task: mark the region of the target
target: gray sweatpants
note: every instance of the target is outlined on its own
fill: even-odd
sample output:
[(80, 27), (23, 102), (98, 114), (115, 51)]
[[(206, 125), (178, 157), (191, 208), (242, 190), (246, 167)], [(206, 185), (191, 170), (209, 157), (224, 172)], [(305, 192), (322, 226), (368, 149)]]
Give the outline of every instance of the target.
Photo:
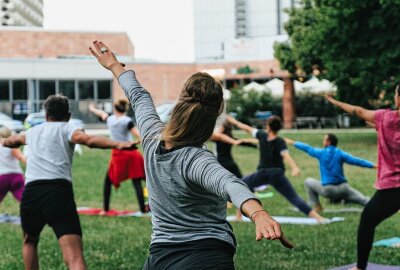
[(369, 199), (360, 192), (353, 188), (347, 183), (343, 183), (338, 185), (329, 185), (323, 186), (320, 181), (312, 178), (308, 178), (305, 180), (305, 184), (309, 197), (310, 204), (313, 206), (320, 203), (319, 199), (319, 195), (327, 198), (333, 200), (343, 200), (347, 203), (348, 202), (359, 204), (365, 206), (369, 200)]

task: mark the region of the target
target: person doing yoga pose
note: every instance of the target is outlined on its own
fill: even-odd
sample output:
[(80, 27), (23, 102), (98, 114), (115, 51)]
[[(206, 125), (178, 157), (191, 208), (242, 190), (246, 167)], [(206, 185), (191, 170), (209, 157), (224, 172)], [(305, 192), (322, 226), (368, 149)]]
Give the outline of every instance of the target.
[[(145, 179), (144, 160), (139, 150), (135, 149), (121, 151), (117, 149), (112, 149), (111, 158), (107, 172), (104, 180), (103, 197), (103, 208), (104, 212), (108, 212), (110, 209), (111, 188), (113, 184), (115, 188), (119, 187), (121, 182), (128, 179), (132, 179), (132, 184), (135, 189), (141, 213), (149, 212), (149, 208), (145, 206), (144, 194), (141, 181)], [(131, 118), (126, 115), (128, 101), (124, 99), (119, 99), (114, 105), (114, 113), (111, 115), (102, 110), (97, 108), (91, 103), (88, 109), (106, 123), (109, 130), (111, 139), (126, 142), (132, 141), (132, 135), (133, 135), (140, 140), (140, 135)]]
[[(302, 212), (306, 215), (315, 219), (320, 223), (324, 223), (325, 219), (309, 206), (296, 192), (288, 179), (285, 175), (285, 169), (284, 160), (291, 166), (292, 172), (292, 176), (297, 176), (300, 174), (300, 170), (295, 162), (290, 155), (285, 142), (283, 138), (279, 137), (278, 134), (282, 127), (282, 120), (277, 116), (271, 116), (267, 121), (266, 130), (259, 130), (235, 120), (233, 124), (239, 128), (247, 132), (257, 139), (259, 143), (260, 161), (256, 172), (243, 178), (242, 179), (252, 191), (259, 186), (267, 185), (271, 185), (280, 193), (292, 204), (298, 208)], [(241, 215), (237, 211), (237, 219), (241, 219)]]
[(394, 99), (395, 110), (388, 109), (382, 110), (370, 110), (338, 101), (331, 96), (326, 97), (329, 102), (347, 112), (375, 125), (378, 135), (378, 174), (375, 186), (377, 190), (373, 196), (369, 201), (362, 212), (358, 230), (357, 245), (357, 266), (352, 270), (362, 269), (366, 269), (369, 255), (371, 250), (376, 227), (383, 221), (398, 212), (400, 208), (400, 110), (400, 84), (395, 88)]
[(321, 181), (311, 178), (307, 178), (305, 181), (305, 185), (308, 192), (310, 202), (312, 207), (318, 211), (323, 211), (318, 196), (321, 195), (333, 201), (339, 201), (343, 200), (347, 203), (356, 203), (364, 206), (368, 203), (369, 199), (360, 192), (349, 185), (344, 175), (343, 166), (344, 163), (367, 168), (377, 168), (372, 162), (363, 159), (357, 158), (342, 150), (337, 147), (338, 139), (335, 134), (325, 134), (323, 141), (324, 148), (314, 148), (309, 145), (304, 143), (285, 138), (286, 143), (294, 145), (294, 147), (305, 152), (312, 157), (318, 159), (320, 168)]
[(152, 233), (149, 256), (142, 269), (234, 269), (233, 257), (236, 249), (236, 242), (231, 225), (226, 219), (226, 202), (229, 200), (247, 216), (251, 218), (256, 226), (256, 239), (278, 239), (287, 247), (292, 247), (283, 234), (279, 224), (263, 209), (259, 201), (242, 181), (221, 166), (214, 155), (202, 146), (212, 135), (218, 115), (222, 112), (223, 104), (222, 84), (206, 73), (194, 73), (185, 83), (171, 115), (169, 122), (165, 125), (159, 118), (150, 95), (140, 84), (133, 69), (126, 71), (114, 54), (104, 43), (95, 41), (90, 49), (101, 65), (112, 72), (130, 101), (136, 118), (143, 145), (150, 205), (152, 212)]

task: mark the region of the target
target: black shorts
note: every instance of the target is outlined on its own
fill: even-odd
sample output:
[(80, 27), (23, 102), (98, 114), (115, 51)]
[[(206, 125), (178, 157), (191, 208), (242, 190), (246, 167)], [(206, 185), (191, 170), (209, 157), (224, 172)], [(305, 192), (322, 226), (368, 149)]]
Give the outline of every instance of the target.
[(235, 253), (235, 248), (229, 244), (220, 240), (214, 239), (202, 239), (204, 240), (199, 240), (174, 244), (166, 243), (161, 245), (160, 243), (151, 245), (150, 250), (150, 255), (143, 266), (142, 270), (204, 270), (208, 269), (223, 270), (235, 270), (233, 258)]
[(64, 235), (71, 234), (82, 236), (82, 232), (79, 219), (77, 212), (73, 194), (72, 185), (68, 180), (38, 180), (28, 184), (25, 188), (20, 206), (21, 223), (24, 233), (32, 237), (38, 237), (46, 224), (48, 224), (52, 228), (58, 239)]

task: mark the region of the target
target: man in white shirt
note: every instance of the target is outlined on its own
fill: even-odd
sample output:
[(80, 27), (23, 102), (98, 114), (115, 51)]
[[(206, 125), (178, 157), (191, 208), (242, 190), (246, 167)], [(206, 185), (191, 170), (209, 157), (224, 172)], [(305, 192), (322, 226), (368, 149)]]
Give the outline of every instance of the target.
[(20, 208), (21, 218), (21, 224), (24, 232), (23, 253), (24, 264), (26, 269), (39, 269), (37, 247), (42, 229), (47, 224), (52, 228), (57, 237), (66, 264), (69, 269), (86, 269), (83, 253), (82, 240), (82, 232), (73, 193), (71, 170), (75, 144), (81, 144), (89, 147), (106, 149), (110, 148), (123, 149), (134, 147), (132, 142), (116, 142), (100, 136), (89, 136), (80, 128), (68, 122), (70, 118), (68, 97), (60, 95), (53, 95), (48, 97), (44, 104), (47, 122), (32, 128), (24, 134), (11, 136), (10, 138), (0, 140), (3, 146), (13, 148), (28, 144), (30, 149), (26, 170), (26, 186), (23, 195)]

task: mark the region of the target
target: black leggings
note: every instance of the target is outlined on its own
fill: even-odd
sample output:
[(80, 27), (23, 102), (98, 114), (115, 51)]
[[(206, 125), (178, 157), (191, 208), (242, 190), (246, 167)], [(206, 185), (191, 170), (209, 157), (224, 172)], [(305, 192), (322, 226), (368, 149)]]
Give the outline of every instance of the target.
[(391, 189), (379, 190), (373, 196), (365, 207), (362, 213), (358, 230), (357, 253), (358, 251), (357, 267), (361, 269), (365, 269), (367, 265), (370, 251), (371, 250), (374, 236), (375, 228), (384, 220), (395, 214), (400, 208), (400, 188), (395, 188)]
[(311, 207), (297, 194), (290, 182), (286, 177), (284, 171), (280, 168), (271, 168), (269, 169), (261, 169), (251, 175), (247, 176), (242, 179), (247, 185), (251, 191), (254, 191), (254, 188), (264, 185), (271, 185), (280, 193), (292, 204), (297, 207), (300, 211), (307, 215), (312, 211)]
[[(103, 207), (104, 211), (109, 211), (110, 205), (110, 200), (111, 194), (112, 184), (109, 177), (108, 172), (107, 172), (104, 183), (103, 194)], [(146, 212), (143, 189), (141, 183), (141, 179), (132, 179), (132, 183), (134, 188), (135, 188), (136, 194), (140, 208), (140, 210), (142, 213)]]

